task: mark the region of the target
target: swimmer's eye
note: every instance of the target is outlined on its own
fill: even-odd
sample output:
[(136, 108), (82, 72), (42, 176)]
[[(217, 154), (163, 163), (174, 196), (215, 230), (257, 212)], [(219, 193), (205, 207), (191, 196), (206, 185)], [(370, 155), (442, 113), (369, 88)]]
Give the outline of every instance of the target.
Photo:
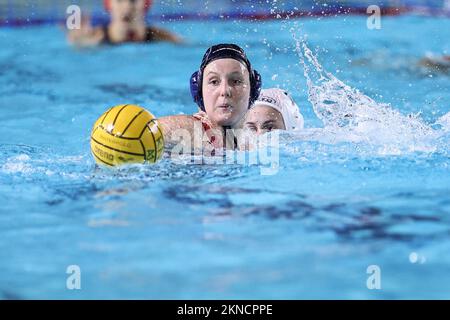
[(263, 127), (263, 129), (269, 132), (275, 129), (275, 127), (271, 125)]
[(219, 84), (219, 81), (216, 79), (210, 79), (208, 82), (208, 84), (217, 85)]

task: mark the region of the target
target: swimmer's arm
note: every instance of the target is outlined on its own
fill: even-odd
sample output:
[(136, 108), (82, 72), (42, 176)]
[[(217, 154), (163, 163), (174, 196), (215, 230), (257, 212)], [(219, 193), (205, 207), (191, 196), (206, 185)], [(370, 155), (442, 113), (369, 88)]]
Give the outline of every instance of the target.
[(189, 141), (182, 141), (185, 143), (193, 143), (194, 135), (196, 126), (201, 128), (201, 122), (195, 119), (194, 117), (186, 115), (176, 115), (172, 116), (167, 116), (158, 118), (158, 122), (162, 129), (166, 148), (179, 144), (183, 138)]
[(99, 44), (103, 41), (105, 35), (103, 29), (98, 27), (92, 27), (89, 16), (84, 16), (81, 22), (81, 25), (79, 29), (68, 30), (67, 34), (67, 38), (70, 44), (79, 47), (90, 47), (95, 46)]
[(81, 34), (77, 32), (79, 30), (72, 30), (68, 33), (67, 38), (70, 44), (71, 44), (77, 47), (91, 47), (99, 45), (103, 40), (104, 39), (104, 35), (103, 31), (99, 28), (90, 34)]
[(152, 38), (156, 41), (166, 41), (174, 43), (179, 44), (183, 43), (183, 39), (173, 33), (170, 32), (164, 29), (163, 29), (153, 26), (149, 27), (148, 28), (148, 32), (152, 33)]

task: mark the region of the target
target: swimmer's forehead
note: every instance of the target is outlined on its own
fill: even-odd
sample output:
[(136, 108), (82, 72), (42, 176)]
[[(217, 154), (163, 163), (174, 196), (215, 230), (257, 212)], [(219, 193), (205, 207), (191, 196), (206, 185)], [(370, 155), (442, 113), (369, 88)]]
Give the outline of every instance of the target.
[(221, 59), (215, 60), (210, 63), (205, 67), (204, 72), (205, 75), (208, 75), (212, 73), (219, 74), (228, 74), (226, 75), (232, 74), (247, 75), (248, 73), (247, 67), (241, 62), (237, 60), (229, 58), (224, 58), (226, 59)]
[(263, 121), (264, 123), (275, 122), (282, 117), (281, 113), (277, 110), (270, 106), (266, 105), (260, 105), (252, 107), (247, 113), (246, 118), (246, 123), (250, 123), (259, 122)]
[(281, 114), (278, 110), (269, 105), (266, 105), (262, 103), (252, 107), (251, 108), (248, 112), (247, 115), (256, 114), (273, 115), (277, 115)]
[(140, 7), (145, 8), (145, 0), (125, 0), (127, 1), (121, 0), (109, 0), (114, 4), (123, 5), (127, 5), (131, 4), (131, 5), (139, 8)]

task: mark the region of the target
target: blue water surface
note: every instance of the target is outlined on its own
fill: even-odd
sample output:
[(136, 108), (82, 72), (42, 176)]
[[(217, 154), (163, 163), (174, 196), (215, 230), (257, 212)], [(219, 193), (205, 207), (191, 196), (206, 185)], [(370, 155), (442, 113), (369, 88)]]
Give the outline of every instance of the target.
[[(450, 176), (449, 135), (434, 123), (450, 111), (450, 74), (420, 67), (417, 62), (427, 54), (450, 54), (450, 19), (408, 16), (383, 18), (381, 30), (367, 30), (365, 17), (341, 16), (332, 18), (284, 19), (263, 22), (239, 21), (196, 21), (167, 23), (162, 26), (185, 37), (186, 44), (128, 45), (81, 50), (68, 46), (61, 30), (53, 26), (0, 29), (0, 277), (0, 299), (111, 299), (285, 299), (324, 298), (363, 299), (450, 298)], [(189, 165), (165, 159), (157, 164), (110, 170), (96, 167), (89, 148), (89, 134), (94, 121), (110, 106), (126, 103), (141, 104), (157, 116), (196, 112), (189, 93), (188, 80), (209, 45), (220, 42), (236, 42), (246, 49), (256, 69), (261, 72), (265, 87), (280, 86), (290, 91), (302, 110), (307, 128), (319, 128), (323, 125), (308, 100), (308, 89), (293, 34), (303, 37), (325, 68), (345, 83), (381, 103), (387, 103), (404, 115), (417, 113), (426, 125), (441, 133), (425, 144), (431, 148), (409, 148), (417, 142), (400, 140), (394, 135), (387, 146), (382, 143), (342, 141), (334, 142), (328, 131), (328, 140), (282, 138), (278, 172), (273, 175), (261, 175), (261, 165)], [(81, 271), (81, 290), (69, 290), (66, 285), (69, 265), (78, 265)], [(369, 289), (367, 268), (375, 264), (381, 271), (381, 289)]]

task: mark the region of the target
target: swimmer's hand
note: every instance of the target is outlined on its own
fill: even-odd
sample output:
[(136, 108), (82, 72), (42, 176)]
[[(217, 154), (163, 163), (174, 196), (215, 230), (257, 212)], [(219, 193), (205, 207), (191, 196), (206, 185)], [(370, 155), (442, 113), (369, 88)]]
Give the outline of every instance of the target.
[(67, 38), (69, 42), (73, 45), (80, 47), (88, 47), (95, 46), (101, 43), (104, 37), (104, 31), (100, 28), (95, 28), (92, 26), (90, 17), (86, 15), (82, 17), (80, 28), (71, 30), (67, 34)]

